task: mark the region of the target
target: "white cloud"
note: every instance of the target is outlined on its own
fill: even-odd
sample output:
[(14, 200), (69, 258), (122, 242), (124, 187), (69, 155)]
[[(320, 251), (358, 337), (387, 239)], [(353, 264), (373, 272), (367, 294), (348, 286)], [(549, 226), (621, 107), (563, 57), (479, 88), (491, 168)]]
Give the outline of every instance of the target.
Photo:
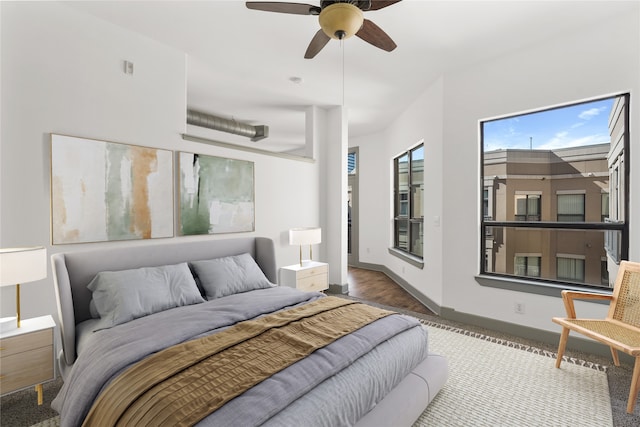
[(606, 107), (595, 108), (595, 107), (584, 111), (579, 114), (578, 117), (583, 120), (590, 120), (591, 118), (596, 116), (606, 109)]
[(577, 138), (571, 138), (567, 137), (568, 133), (566, 132), (559, 132), (556, 136), (545, 143), (537, 147), (539, 149), (545, 149), (550, 150), (562, 148), (577, 147), (581, 146), (598, 144), (609, 143), (610, 139), (609, 135), (596, 134), (594, 135), (589, 135)]

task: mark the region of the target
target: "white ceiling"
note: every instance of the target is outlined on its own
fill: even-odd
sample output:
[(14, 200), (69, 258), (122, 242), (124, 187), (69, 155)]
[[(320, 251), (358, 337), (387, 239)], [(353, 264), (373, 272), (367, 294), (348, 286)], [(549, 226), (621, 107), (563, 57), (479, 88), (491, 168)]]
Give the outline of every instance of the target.
[[(252, 124), (267, 124), (270, 129), (270, 138), (252, 144), (259, 148), (286, 152), (304, 144), (304, 111), (308, 105), (333, 106), (344, 103), (349, 110), (349, 135), (353, 137), (381, 131), (426, 88), (445, 72), (504, 55), (563, 33), (598, 24), (601, 19), (637, 8), (638, 0), (614, 1), (557, 1), (405, 0), (381, 10), (365, 12), (365, 16), (387, 32), (398, 46), (393, 52), (384, 52), (355, 37), (342, 42), (332, 40), (314, 59), (303, 59), (307, 46), (319, 27), (317, 17), (248, 10), (242, 0), (217, 1), (71, 1), (69, 6), (171, 46), (187, 54), (187, 103), (189, 108)], [(298, 85), (289, 80), (294, 75), (304, 81)], [(310, 0), (308, 4), (319, 5), (319, 0)]]

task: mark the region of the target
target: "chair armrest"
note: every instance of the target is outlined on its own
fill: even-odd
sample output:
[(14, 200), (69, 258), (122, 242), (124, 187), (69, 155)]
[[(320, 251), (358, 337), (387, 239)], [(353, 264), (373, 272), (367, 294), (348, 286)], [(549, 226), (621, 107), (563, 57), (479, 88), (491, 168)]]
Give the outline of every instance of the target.
[(613, 300), (613, 295), (599, 293), (595, 293), (576, 291), (563, 290), (561, 293), (567, 314), (567, 317), (574, 319), (576, 318), (574, 303), (574, 299), (595, 300)]

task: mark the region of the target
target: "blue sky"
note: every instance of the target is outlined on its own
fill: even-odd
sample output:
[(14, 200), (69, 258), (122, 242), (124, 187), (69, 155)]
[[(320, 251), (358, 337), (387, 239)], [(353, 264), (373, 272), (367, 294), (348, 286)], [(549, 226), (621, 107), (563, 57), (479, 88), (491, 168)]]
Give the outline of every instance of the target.
[(614, 98), (581, 104), (502, 119), (484, 123), (484, 151), (490, 151), (510, 148), (529, 149), (531, 144), (533, 149), (553, 149), (604, 143), (610, 142), (608, 127), (608, 118)]

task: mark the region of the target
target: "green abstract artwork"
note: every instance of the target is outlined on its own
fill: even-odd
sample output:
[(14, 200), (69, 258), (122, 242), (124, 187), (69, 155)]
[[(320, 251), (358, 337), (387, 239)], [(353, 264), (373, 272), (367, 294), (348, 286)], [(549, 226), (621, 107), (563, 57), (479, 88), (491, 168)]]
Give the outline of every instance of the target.
[(216, 234), (223, 233), (249, 232), (255, 230), (254, 203), (254, 162), (183, 152), (179, 152), (180, 188), (180, 235)]

